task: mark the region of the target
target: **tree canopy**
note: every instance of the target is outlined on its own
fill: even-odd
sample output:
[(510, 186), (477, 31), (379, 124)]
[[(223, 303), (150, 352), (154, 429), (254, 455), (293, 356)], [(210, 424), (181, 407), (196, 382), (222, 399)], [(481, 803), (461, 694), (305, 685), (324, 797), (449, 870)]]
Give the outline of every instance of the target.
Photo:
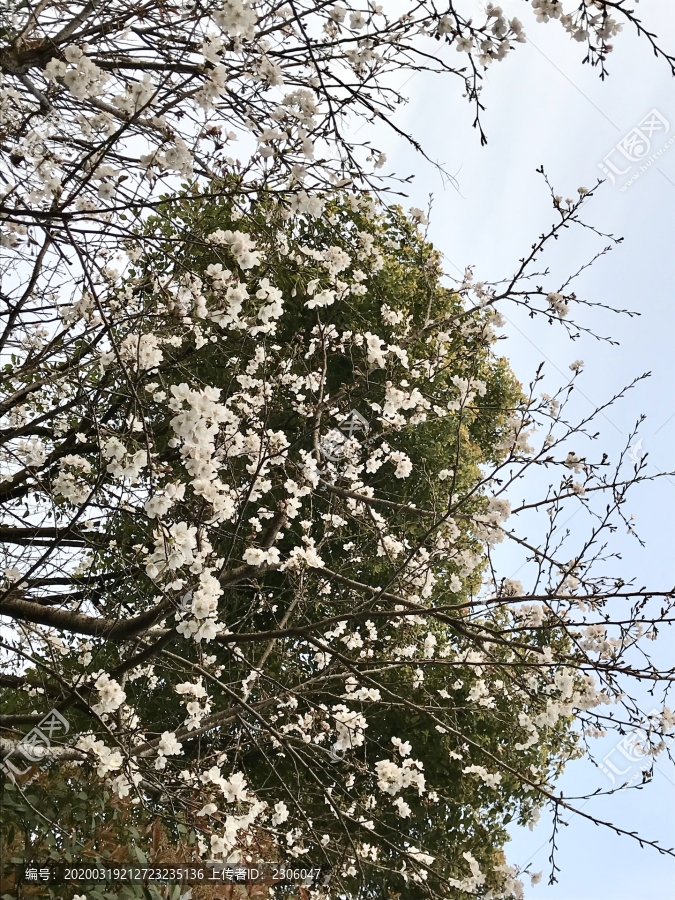
[[(266, 195), (244, 212), (217, 186), (213, 200), (186, 195), (149, 220), (126, 277), (108, 268), (106, 307), (97, 305), (86, 288), (75, 304), (58, 309), (65, 330), (22, 360), (44, 374), (12, 410), (13, 444), (2, 489), (5, 508), (16, 524), (4, 528), (8, 586), (1, 610), (15, 621), (18, 674), (4, 677), (5, 728), (37, 722), (53, 707), (67, 718), (76, 739), (44, 762), (73, 807), (67, 837), (8, 793), (10, 815), (31, 844), (27, 820), (54, 854), (103, 851), (108, 828), (123, 831), (130, 849), (156, 821), (187, 858), (233, 858), (256, 845), (275, 858), (307, 859), (331, 870), (337, 891), (386, 897), (391, 890), (446, 897), (490, 889), (496, 897), (520, 892), (517, 873), (503, 862), (506, 822), (535, 820), (565, 762), (578, 753), (579, 730), (572, 723), (618, 698), (589, 673), (604, 672), (569, 621), (580, 588), (601, 599), (590, 575), (548, 557), (549, 579), (533, 604), (520, 583), (495, 576), (490, 553), (510, 533), (508, 486), (534, 462), (550, 467), (558, 439), (550, 431), (538, 452), (530, 444), (536, 418), (561, 419), (551, 398), (533, 404), (496, 350), (500, 316), (486, 299), (474, 305), (443, 283), (438, 254), (397, 207), (378, 215), (368, 202), (343, 197), (330, 202), (323, 218), (290, 218)], [(584, 463), (568, 453), (555, 503), (604, 485), (588, 464), (583, 486), (571, 474)], [(83, 795), (92, 809), (108, 810), (82, 819), (73, 812)]]
[[(630, 523), (623, 510), (628, 489), (647, 479), (644, 462), (595, 452), (594, 417), (624, 394), (577, 422), (567, 410), (582, 362), (553, 396), (541, 392), (541, 370), (523, 387), (498, 349), (505, 306), (518, 306), (577, 337), (586, 300), (539, 265), (545, 249), (574, 226), (614, 243), (580, 219), (593, 187), (566, 201), (550, 187), (553, 220), (504, 281), (488, 285), (468, 271), (452, 285), (425, 234), (426, 212), (394, 205), (383, 151), (348, 129), (350, 115), (383, 122), (422, 150), (397, 124), (390, 72), (427, 70), (458, 76), (480, 124), (482, 72), (525, 40), (522, 24), (489, 3), (481, 25), (454, 8), (422, 3), (406, 10), (307, 3), (76, 3), (69, 5), (19, 3), (0, 31), (2, 309), (0, 327), (1, 675), (3, 859), (230, 860), (308, 861), (332, 877), (298, 893), (313, 900), (342, 897), (519, 898), (524, 874), (505, 863), (508, 822), (533, 824), (543, 807), (597, 819), (555, 792), (556, 777), (595, 735), (641, 725), (649, 754), (661, 753), (675, 720), (665, 701), (672, 674), (653, 663), (643, 641), (670, 618), (674, 592), (636, 587), (611, 572), (605, 537)], [(673, 60), (623, 2), (592, 0), (568, 15), (557, 0), (533, 0), (538, 21), (559, 20), (603, 76), (612, 38), (628, 22), (672, 68)], [(499, 546), (511, 544), (525, 557), (522, 581), (501, 572)], [(163, 893), (129, 886), (87, 886), (87, 900)], [(664, 691), (647, 717), (629, 692), (636, 681)], [(569, 509), (581, 513), (572, 534), (565, 524)]]

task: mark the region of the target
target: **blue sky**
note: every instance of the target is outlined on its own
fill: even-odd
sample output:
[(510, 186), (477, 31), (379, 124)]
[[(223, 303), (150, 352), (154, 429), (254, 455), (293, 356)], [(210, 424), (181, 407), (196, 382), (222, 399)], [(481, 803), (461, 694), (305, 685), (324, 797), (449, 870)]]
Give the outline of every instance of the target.
[[(449, 273), (475, 264), (477, 277), (487, 280), (508, 275), (535, 238), (553, 219), (547, 191), (535, 169), (543, 164), (558, 194), (572, 198), (579, 186), (591, 187), (602, 174), (599, 166), (618, 142), (654, 109), (668, 124), (668, 135), (654, 134), (650, 156), (675, 134), (675, 92), (667, 64), (654, 58), (645, 40), (625, 31), (614, 40), (615, 51), (609, 58), (610, 77), (603, 83), (589, 66), (582, 66), (583, 47), (569, 40), (558, 23), (536, 24), (526, 3), (509, 0), (501, 6), (524, 22), (530, 40), (488, 71), (482, 99), (488, 108), (482, 119), (490, 142), (482, 149), (459, 85), (419, 73), (404, 86), (411, 101), (396, 119), (420, 139), (429, 156), (455, 175), (457, 187), (444, 183), (437, 171), (402, 143), (377, 130), (368, 134), (389, 157), (385, 169), (401, 175), (416, 174), (406, 204), (426, 208), (430, 192), (435, 196), (429, 235), (446, 256)], [(675, 470), (675, 405), (675, 142), (625, 191), (606, 182), (587, 205), (584, 218), (600, 230), (624, 237), (624, 241), (578, 280), (577, 292), (592, 301), (641, 312), (633, 319), (598, 310), (580, 310), (578, 321), (620, 342), (617, 347), (583, 336), (572, 344), (561, 330), (510, 312), (503, 349), (519, 377), (526, 383), (540, 361), (545, 360), (552, 386), (567, 377), (569, 363), (581, 357), (586, 365), (574, 401), (577, 412), (586, 413), (644, 371), (653, 373), (600, 421), (600, 449), (616, 454), (640, 413), (648, 416), (641, 430), (642, 450), (649, 453), (650, 472)], [(541, 884), (526, 891), (526, 897), (549, 900), (675, 900), (675, 860), (574, 817), (558, 837), (558, 884), (547, 886), (550, 819), (545, 813), (534, 831), (514, 829), (507, 859), (545, 872)], [(637, 489), (630, 508), (646, 547), (617, 534), (621, 571), (654, 588), (669, 589), (675, 582), (675, 477)], [(675, 769), (660, 760), (653, 782), (642, 789), (588, 802), (584, 809), (670, 847), (675, 846)], [(579, 229), (557, 245), (549, 260), (555, 272), (574, 271), (605, 244)], [(675, 7), (663, 0), (635, 7), (645, 22), (675, 52)], [(568, 796), (610, 786), (606, 775), (584, 760), (570, 765), (560, 785)], [(662, 663), (675, 659), (672, 633), (664, 632), (655, 649)], [(617, 741), (613, 739), (597, 746), (600, 759)]]

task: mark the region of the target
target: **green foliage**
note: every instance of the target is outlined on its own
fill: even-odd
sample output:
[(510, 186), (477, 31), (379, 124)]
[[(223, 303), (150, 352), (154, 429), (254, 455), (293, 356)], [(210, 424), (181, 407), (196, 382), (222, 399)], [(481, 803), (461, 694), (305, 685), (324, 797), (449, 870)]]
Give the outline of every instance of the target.
[[(462, 570), (454, 558), (441, 565), (427, 597), (445, 612), (432, 619), (404, 618), (386, 639), (404, 648), (431, 636), (444, 657), (416, 671), (405, 659), (377, 674), (380, 702), (362, 706), (367, 720), (366, 741), (351, 752), (349, 765), (329, 756), (326, 744), (286, 746), (294, 731), (279, 732), (277, 701), (293, 696), (296, 705), (286, 715), (311, 717), (319, 729), (329, 709), (342, 702), (352, 659), (335, 654), (318, 679), (314, 655), (320, 646), (299, 633), (255, 645), (247, 659), (219, 645), (210, 687), (238, 686), (264, 654), (265, 680), (255, 696), (256, 715), (247, 715), (227, 691), (219, 693), (224, 707), (232, 703), (232, 716), (197, 740), (186, 740), (180, 767), (219, 757), (223, 752), (262, 799), (285, 797), (309, 826), (324, 856), (311, 862), (341, 864), (352, 841), (367, 840), (367, 816), (341, 818), (326, 801), (326, 787), (352, 797), (356, 808), (367, 810), (374, 790), (372, 764), (385, 758), (402, 763), (391, 738), (412, 739), (414, 755), (438, 797), (407, 795), (407, 847), (421, 846), (436, 858), (434, 886), (450, 898), (463, 894), (443, 880), (466, 876), (465, 854), (470, 852), (487, 874), (486, 887), (499, 885), (508, 821), (528, 822), (541, 800), (521, 776), (545, 782), (575, 753), (575, 739), (564, 716), (533, 746), (515, 750), (521, 712), (535, 708), (527, 661), (516, 660), (508, 644), (492, 644), (490, 660), (467, 656), (476, 645), (465, 628), (466, 603), (479, 588), (486, 559), (471, 520), (488, 508), (481, 482), (483, 466), (503, 459), (503, 437), (514, 412), (523, 406), (522, 390), (505, 360), (494, 354), (490, 335), (491, 309), (467, 311), (456, 293), (444, 285), (439, 255), (396, 207), (377, 220), (347, 201), (330, 203), (324, 219), (287, 219), (269, 199), (261, 198), (246, 215), (245, 228), (262, 249), (265, 259), (256, 277), (281, 289), (285, 312), (274, 335), (215, 329), (212, 341), (161, 285), (171, 280), (199, 278), (207, 295), (209, 266), (235, 267), (227, 249), (205, 239), (212, 231), (243, 228), (220, 184), (213, 197), (160, 207), (145, 228), (162, 246), (138, 260), (125, 285), (141, 305), (132, 317), (148, 333), (169, 337), (178, 318), (187, 324), (185, 341), (164, 345), (164, 360), (151, 375), (142, 371), (131, 385), (110, 368), (98, 376), (106, 427), (113, 430), (141, 412), (153, 430), (158, 466), (175, 473), (185, 464), (170, 441), (169, 414), (155, 395), (181, 382), (232, 391), (245, 377), (239, 365), (264, 344), (267, 357), (289, 374), (307, 375), (317, 363), (304, 351), (319, 331), (383, 333), (383, 307), (404, 326), (405, 348), (397, 376), (400, 386), (422, 384), (433, 359), (436, 374), (427, 386), (428, 408), (446, 408), (459, 380), (483, 382), (472, 402), (443, 416), (419, 414), (384, 433), (382, 424), (373, 425), (367, 441), (387, 440), (411, 459), (411, 477), (397, 478), (390, 464), (370, 473), (367, 485), (390, 506), (390, 523), (413, 548), (427, 539), (428, 520), (417, 516), (409, 505), (443, 514), (457, 507), (454, 522), (464, 552), (482, 557), (464, 578), (461, 592), (447, 585)], [(188, 849), (214, 827), (194, 814), (207, 795), (189, 797), (190, 812), (177, 818), (163, 793), (160, 774), (143, 808), (111, 800), (93, 777), (66, 765), (39, 774), (46, 798), (8, 786), (4, 795), (6, 847), (25, 858), (38, 850), (58, 860), (86, 851), (103, 859), (112, 839), (122, 854), (146, 857), (151, 823), (160, 818), (174, 848)], [(320, 580), (303, 582), (303, 576), (271, 571), (227, 589), (225, 623), (229, 628), (263, 634), (292, 620), (297, 629), (312, 629), (316, 623), (354, 613), (359, 627), (378, 611), (357, 590), (325, 591)], [(122, 506), (111, 510), (104, 533), (91, 541), (89, 562), (81, 579), (102, 578), (90, 595), (103, 615), (125, 609), (136, 615), (156, 602), (154, 585), (143, 568), (143, 548), (152, 542), (155, 523)], [(182, 712), (173, 687), (195, 673), (209, 675), (203, 646), (174, 636), (147, 674), (157, 682), (149, 692), (146, 676), (125, 682), (127, 702), (150, 728), (148, 739), (179, 726)], [(369, 365), (363, 350), (353, 346), (349, 353), (331, 355), (326, 364), (322, 415), (355, 409), (368, 419), (386, 404), (392, 369)], [(366, 519), (352, 519), (320, 545), (325, 565), (347, 579), (395, 592), (400, 588), (395, 560), (378, 551), (376, 531)], [(426, 883), (412, 883), (401, 869), (399, 838), (402, 821), (392, 804), (377, 809), (378, 858), (360, 858), (361, 875), (346, 879), (352, 896), (386, 898), (397, 890), (412, 898), (425, 896)], [(311, 309), (307, 300), (326, 285), (326, 267), (306, 249), (352, 248), (370, 240), (380, 261), (362, 294), (354, 293), (324, 309)], [(320, 420), (301, 413), (291, 391), (271, 395), (265, 411), (267, 428), (290, 436), (293, 451), (315, 449)], [(215, 552), (227, 562), (238, 561), (257, 533), (242, 520), (211, 538)], [(120, 643), (92, 641), (95, 668), (114, 672), (128, 652)], [(339, 494), (316, 491), (307, 514), (317, 521), (343, 511)], [(480, 679), (509, 685), (487, 709), (466, 697)], [(277, 546), (284, 555), (303, 541), (302, 520), (292, 519)], [(503, 780), (493, 788), (461, 769), (475, 764), (493, 769), (498, 762)], [(68, 713), (76, 732), (92, 726), (86, 708), (73, 705)], [(192, 522), (203, 516), (204, 501), (187, 497), (182, 504)], [(448, 699), (452, 713), (440, 722), (436, 710), (439, 696)], [(279, 484), (265, 500), (270, 509), (285, 499)], [(64, 676), (71, 680), (85, 669), (71, 660)], [(263, 737), (259, 719), (277, 709)], [(15, 701), (2, 690), (6, 712), (15, 710)], [(46, 711), (51, 700), (44, 696), (35, 706)], [(350, 278), (360, 262), (350, 256)], [(232, 461), (233, 474), (245, 461)]]

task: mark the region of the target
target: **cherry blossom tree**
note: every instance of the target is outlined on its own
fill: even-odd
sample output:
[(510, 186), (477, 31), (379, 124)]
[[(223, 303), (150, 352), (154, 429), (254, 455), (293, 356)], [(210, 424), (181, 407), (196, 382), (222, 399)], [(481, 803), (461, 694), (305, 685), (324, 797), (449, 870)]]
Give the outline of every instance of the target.
[[(668, 621), (673, 594), (642, 591), (607, 573), (603, 536), (622, 522), (626, 490), (649, 476), (623, 456), (613, 465), (593, 453), (589, 420), (569, 422), (565, 409), (580, 363), (556, 396), (537, 395), (540, 373), (524, 391), (495, 351), (501, 303), (521, 304), (565, 328), (584, 303), (568, 287), (532, 287), (540, 251), (564, 229), (577, 225), (586, 190), (573, 204), (551, 196), (556, 221), (504, 285), (476, 284), (470, 272), (454, 290), (443, 286), (439, 256), (400, 209), (379, 213), (365, 198), (330, 199), (321, 218), (289, 216), (272, 195), (249, 204), (223, 199), (227, 186), (216, 184), (211, 199), (188, 192), (160, 206), (138, 235), (129, 272), (104, 271), (107, 287), (53, 308), (52, 336), (11, 362), (32, 389), (11, 398), (4, 434), (5, 586), (0, 611), (13, 626), (2, 645), (15, 670), (0, 680), (12, 697), (1, 720), (8, 766), (28, 747), (17, 731), (39, 722), (52, 706), (74, 726), (69, 744), (43, 750), (42, 765), (75, 788), (86, 768), (130, 814), (163, 819), (186, 859), (238, 859), (262, 846), (268, 859), (310, 859), (334, 875), (316, 894), (403, 889), (430, 896), (520, 896), (523, 877), (500, 856), (510, 819), (533, 823), (547, 802), (557, 814), (579, 807), (555, 794), (555, 779), (591, 736), (642, 721), (653, 753), (659, 753), (675, 719), (665, 704), (647, 723), (626, 688), (631, 676), (667, 685), (670, 674), (634, 661), (658, 621)], [(507, 540), (527, 553), (529, 585), (497, 574), (495, 552)], [(541, 498), (514, 504), (516, 487), (536, 469), (550, 472), (550, 485)], [(588, 529), (569, 533), (560, 523), (572, 505), (587, 516)], [(535, 510), (544, 521), (534, 541), (514, 524)], [(76, 828), (59, 845), (72, 854), (87, 843)], [(584, 456), (567, 449), (572, 438), (590, 443)], [(655, 612), (647, 599), (658, 596), (664, 608)]]
[[(141, 216), (163, 188), (187, 177), (210, 183), (215, 176), (238, 172), (237, 190), (246, 193), (261, 185), (280, 194), (295, 210), (310, 211), (320, 203), (314, 192), (348, 184), (374, 186), (387, 158), (381, 150), (358, 140), (349, 125), (356, 119), (382, 122), (419, 148), (416, 138), (401, 131), (393, 114), (405, 97), (392, 85), (391, 73), (429, 71), (454, 77), (476, 110), (475, 125), (480, 129), (482, 73), (526, 40), (521, 22), (490, 2), (480, 23), (459, 4), (440, 8), (429, 2), (382, 6), (372, 2), (350, 9), (341, 3), (259, 2), (227, 0), (216, 7), (198, 2), (103, 3), (93, 0), (68, 5), (42, 0), (36, 4), (17, 2), (0, 31), (2, 137), (3, 245), (22, 243), (27, 228), (45, 255), (59, 254), (55, 247), (74, 243), (90, 254), (94, 235), (117, 248), (127, 220)], [(604, 73), (611, 40), (626, 24), (635, 29), (673, 70), (674, 60), (622, 0), (582, 0), (576, 10), (564, 11), (560, 0), (532, 0), (538, 22), (559, 21), (569, 35), (587, 47), (585, 59)]]
[[(538, 266), (545, 245), (579, 223), (588, 190), (568, 202), (551, 192), (554, 221), (501, 284), (481, 284), (470, 272), (450, 289), (437, 255), (418, 232), (427, 215), (386, 206), (386, 155), (352, 128), (354, 121), (383, 121), (405, 141), (394, 114), (402, 98), (389, 76), (402, 70), (454, 75), (475, 109), (481, 140), (482, 71), (525, 40), (522, 23), (489, 4), (483, 21), (426, 2), (397, 10), (327, 4), (74, 3), (18, 3), (0, 33), (2, 128), (2, 483), (2, 730), (8, 813), (31, 844), (55, 854), (102, 853), (114, 838), (140, 849), (140, 823), (160, 822), (182, 859), (232, 859), (256, 853), (330, 867), (334, 879), (313, 891), (316, 899), (343, 893), (384, 895), (396, 886), (420, 896), (521, 896), (522, 877), (501, 855), (507, 821), (534, 822), (541, 807), (593, 816), (555, 793), (555, 778), (591, 736), (641, 725), (649, 754), (661, 752), (674, 719), (662, 696), (647, 716), (629, 684), (666, 689), (673, 675), (652, 662), (643, 642), (670, 620), (672, 592), (637, 588), (612, 575), (604, 537), (623, 525), (626, 490), (646, 478), (645, 464), (595, 453), (593, 419), (568, 419), (568, 398), (582, 364), (555, 395), (540, 394), (541, 372), (523, 389), (495, 350), (503, 306), (517, 304), (575, 336), (585, 301)], [(672, 68), (674, 62), (622, 1), (596, 0), (566, 14), (557, 0), (534, 0), (538, 20), (558, 19), (604, 76), (612, 36), (630, 23)], [(36, 728), (52, 708), (69, 727), (68, 739), (36, 746)], [(500, 573), (498, 544), (520, 547), (528, 574), (517, 581)], [(67, 828), (34, 803), (37, 783), (64, 800)], [(551, 483), (521, 503), (521, 485), (546, 471)], [(97, 818), (96, 839), (78, 817), (84, 793)], [(587, 519), (568, 534), (563, 517), (572, 506)]]

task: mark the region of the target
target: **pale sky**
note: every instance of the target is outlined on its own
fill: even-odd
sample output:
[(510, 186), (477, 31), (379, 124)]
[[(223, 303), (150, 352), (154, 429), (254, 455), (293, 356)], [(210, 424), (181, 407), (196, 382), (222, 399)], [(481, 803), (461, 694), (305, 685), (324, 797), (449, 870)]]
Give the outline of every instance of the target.
[[(488, 71), (482, 99), (487, 108), (483, 121), (490, 143), (482, 149), (459, 84), (417, 74), (404, 86), (411, 102), (396, 118), (420, 139), (429, 155), (457, 177), (458, 189), (444, 184), (435, 170), (408, 148), (379, 131), (367, 133), (389, 157), (384, 171), (416, 175), (405, 206), (426, 207), (430, 192), (435, 196), (429, 235), (446, 256), (449, 273), (473, 263), (478, 279), (508, 276), (531, 243), (553, 219), (547, 191), (535, 169), (543, 164), (558, 194), (575, 197), (577, 186), (591, 187), (602, 173), (598, 166), (625, 135), (655, 109), (668, 125), (668, 134), (653, 134), (650, 156), (675, 135), (675, 84), (665, 63), (654, 58), (645, 40), (625, 31), (616, 38), (605, 83), (588, 65), (582, 67), (583, 47), (568, 39), (558, 23), (536, 24), (527, 3), (507, 0), (502, 8), (521, 19), (531, 40)], [(542, 359), (555, 384), (567, 377), (569, 363), (580, 357), (586, 364), (574, 407), (583, 414), (644, 372), (653, 373), (600, 422), (599, 449), (615, 455), (641, 412), (648, 416), (641, 430), (642, 450), (649, 453), (650, 472), (675, 470), (675, 306), (675, 140), (643, 174), (623, 192), (618, 187), (640, 167), (636, 165), (614, 186), (606, 182), (586, 207), (585, 218), (600, 230), (624, 237), (624, 242), (578, 279), (577, 292), (589, 300), (641, 312), (639, 318), (620, 317), (601, 310), (580, 310), (578, 321), (621, 342), (615, 347), (583, 336), (572, 345), (561, 330), (507, 311), (509, 339), (501, 345), (518, 376), (526, 383)], [(514, 828), (506, 859), (544, 873), (541, 884), (526, 889), (526, 898), (553, 900), (675, 900), (675, 860), (574, 817), (558, 836), (558, 885), (548, 886), (550, 817), (546, 812), (533, 832)], [(653, 588), (669, 589), (675, 582), (675, 480), (637, 488), (630, 506), (646, 549), (621, 534), (615, 537), (624, 559), (617, 564), (621, 573)], [(675, 768), (660, 758), (652, 785), (588, 803), (584, 809), (670, 847), (675, 846)], [(558, 246), (549, 258), (555, 272), (574, 271), (606, 243), (579, 229)], [(636, 6), (645, 24), (658, 33), (671, 53), (675, 51), (675, 6), (663, 0)], [(560, 784), (567, 796), (610, 787), (609, 778), (585, 760), (571, 764)], [(672, 631), (656, 642), (659, 660), (671, 664), (675, 656)], [(601, 760), (617, 741), (596, 742), (596, 754)], [(642, 769), (638, 762), (619, 783)]]

